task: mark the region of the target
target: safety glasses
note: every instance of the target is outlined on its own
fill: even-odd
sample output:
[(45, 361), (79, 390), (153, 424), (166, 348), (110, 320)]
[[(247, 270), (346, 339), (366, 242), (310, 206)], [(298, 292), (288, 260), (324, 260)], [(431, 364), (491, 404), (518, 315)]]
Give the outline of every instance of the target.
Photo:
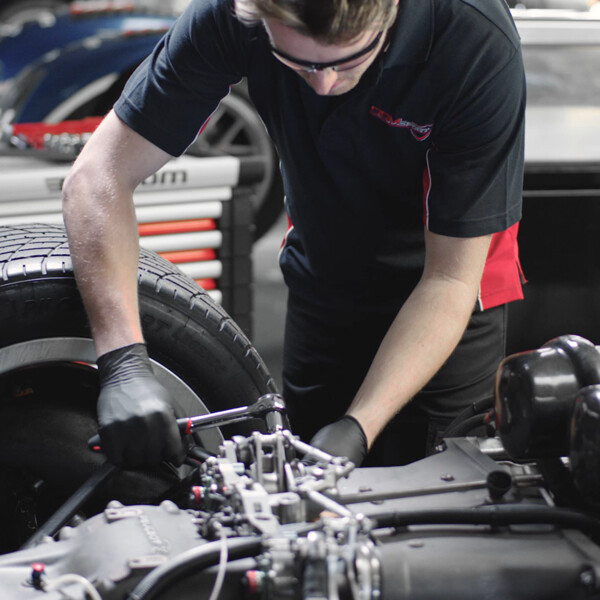
[(312, 62), (294, 57), (276, 48), (271, 43), (271, 51), (276, 58), (284, 65), (294, 70), (309, 73), (313, 73), (329, 69), (338, 72), (349, 71), (359, 66), (368, 60), (369, 56), (377, 47), (383, 35), (383, 30), (378, 32), (374, 39), (363, 49), (349, 56), (328, 62)]

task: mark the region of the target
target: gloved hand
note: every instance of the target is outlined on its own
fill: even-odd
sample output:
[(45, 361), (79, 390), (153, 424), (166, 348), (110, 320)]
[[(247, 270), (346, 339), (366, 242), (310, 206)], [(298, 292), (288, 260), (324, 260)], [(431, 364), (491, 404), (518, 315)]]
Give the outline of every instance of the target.
[(103, 451), (110, 462), (119, 466), (136, 467), (156, 465), (165, 459), (180, 464), (184, 456), (183, 445), (169, 398), (169, 394), (157, 380), (153, 374), (146, 346), (140, 342), (105, 353), (97, 361), (100, 384), (100, 392), (97, 407), (100, 437)]
[(353, 417), (349, 415), (345, 415), (341, 419), (322, 428), (315, 434), (309, 444), (334, 456), (345, 456), (354, 463), (357, 467), (361, 465), (368, 452), (366, 436), (359, 422)]

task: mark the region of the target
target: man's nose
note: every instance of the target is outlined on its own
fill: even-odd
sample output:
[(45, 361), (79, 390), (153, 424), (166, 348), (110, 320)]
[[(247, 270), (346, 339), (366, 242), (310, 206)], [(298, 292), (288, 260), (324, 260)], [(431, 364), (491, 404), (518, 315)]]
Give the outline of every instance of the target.
[(338, 80), (338, 73), (330, 68), (321, 70), (308, 74), (308, 80), (309, 84), (318, 95), (327, 95)]

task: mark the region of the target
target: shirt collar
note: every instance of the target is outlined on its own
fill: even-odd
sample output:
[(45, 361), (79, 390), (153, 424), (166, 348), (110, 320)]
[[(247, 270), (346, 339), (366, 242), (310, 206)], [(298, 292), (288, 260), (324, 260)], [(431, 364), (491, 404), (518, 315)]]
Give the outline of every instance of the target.
[(429, 55), (433, 41), (434, 23), (434, 17), (433, 0), (400, 0), (397, 18), (391, 33), (391, 38), (383, 60), (383, 68), (405, 64), (418, 64), (426, 61)]

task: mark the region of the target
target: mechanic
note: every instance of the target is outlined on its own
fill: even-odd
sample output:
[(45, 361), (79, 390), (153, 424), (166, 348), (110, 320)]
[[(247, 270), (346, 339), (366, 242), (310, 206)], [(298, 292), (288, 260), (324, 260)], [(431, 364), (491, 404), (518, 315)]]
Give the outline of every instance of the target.
[(521, 211), (525, 85), (519, 39), (504, 0), (236, 0), (194, 0), (150, 56), (131, 77), (118, 101), (81, 152), (64, 185), (64, 213), (77, 279), (89, 317), (97, 352), (101, 389), (97, 407), (101, 439), (110, 461), (132, 466), (178, 457), (181, 447), (168, 396), (152, 376), (138, 316), (136, 274), (138, 243), (132, 193), (135, 187), (173, 157), (183, 153), (233, 84), (245, 77), (252, 98), (280, 154), (290, 226), (279, 259), (289, 293), (284, 348), (283, 393), (289, 407), (293, 431), (323, 449), (361, 463), (370, 449), (370, 464), (402, 464), (424, 456), (446, 425), (464, 406), (492, 394), (494, 372), (505, 351), (506, 303), (522, 297), (516, 237)]

